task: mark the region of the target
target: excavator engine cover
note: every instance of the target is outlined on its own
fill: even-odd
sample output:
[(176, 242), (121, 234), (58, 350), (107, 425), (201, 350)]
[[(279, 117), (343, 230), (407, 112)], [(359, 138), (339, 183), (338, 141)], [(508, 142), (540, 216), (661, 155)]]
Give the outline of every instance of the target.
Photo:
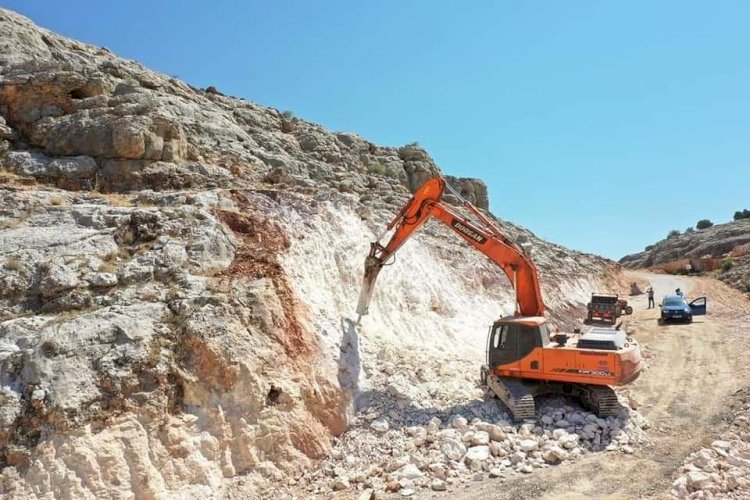
[(576, 347), (583, 349), (619, 350), (626, 347), (627, 338), (625, 332), (609, 328), (594, 328), (581, 336)]

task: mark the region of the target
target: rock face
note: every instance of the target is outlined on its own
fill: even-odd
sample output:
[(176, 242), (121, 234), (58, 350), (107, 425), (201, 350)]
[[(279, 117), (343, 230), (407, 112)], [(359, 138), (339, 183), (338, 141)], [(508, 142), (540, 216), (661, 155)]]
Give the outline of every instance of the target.
[(678, 266), (690, 263), (696, 271), (718, 271), (717, 278), (742, 291), (750, 293), (750, 219), (743, 219), (724, 224), (718, 224), (706, 229), (685, 233), (661, 241), (649, 247), (646, 251), (626, 256), (619, 261), (622, 265), (632, 268), (664, 267), (669, 269), (671, 263)]
[[(360, 327), (350, 320), (369, 244), (422, 181), (442, 171), (419, 145), (381, 148), (352, 133), (332, 133), (317, 125), (241, 99), (224, 96), (215, 88), (200, 90), (94, 47), (58, 36), (9, 11), (0, 9), (0, 414), (0, 494), (13, 497), (218, 497), (225, 487), (240, 487), (242, 496), (253, 497), (297, 476), (329, 455), (333, 436), (340, 436), (368, 407), (378, 437), (398, 433), (414, 411), (446, 417), (446, 405), (461, 405), (476, 398), (475, 373), (481, 363), (485, 329), (498, 315), (512, 312), (514, 297), (503, 275), (444, 228), (429, 222), (382, 278), (369, 316)], [(508, 237), (528, 244), (539, 267), (552, 320), (560, 326), (571, 323), (591, 292), (611, 280), (619, 268), (613, 263), (542, 241), (521, 227), (497, 221)], [(497, 444), (512, 430), (492, 425), (476, 430), (466, 444), (461, 433), (436, 440), (436, 454), (463, 459), (469, 448), (474, 469), (500, 463), (516, 447)], [(418, 480), (442, 490), (452, 479), (420, 462), (389, 487), (408, 491)], [(486, 186), (479, 180), (448, 178), (459, 194), (486, 210), (489, 206)], [(577, 438), (551, 447), (540, 441), (535, 463), (566, 460), (579, 446)], [(366, 479), (337, 472), (331, 490), (363, 489)], [(448, 431), (427, 418), (427, 433)], [(421, 429), (413, 439), (428, 442)]]

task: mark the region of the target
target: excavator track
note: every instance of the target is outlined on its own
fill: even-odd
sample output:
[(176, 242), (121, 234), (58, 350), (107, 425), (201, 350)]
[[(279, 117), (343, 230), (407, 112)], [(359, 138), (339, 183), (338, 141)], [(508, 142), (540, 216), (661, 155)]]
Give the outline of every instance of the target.
[(489, 375), (487, 379), (487, 384), (491, 391), (501, 399), (510, 412), (514, 420), (518, 421), (535, 418), (535, 410), (534, 395), (532, 389), (521, 381), (517, 379)]
[(614, 390), (610, 386), (589, 385), (585, 385), (580, 398), (583, 404), (589, 409), (601, 417), (616, 416), (620, 413), (622, 407)]
[(571, 392), (570, 385), (555, 383), (538, 384), (534, 383), (526, 383), (522, 380), (505, 377), (501, 377), (488, 373), (485, 368), (481, 373), (482, 383), (504, 403), (516, 421), (535, 418), (535, 407), (534, 396), (538, 394), (564, 394), (577, 397), (586, 408), (600, 417), (617, 416), (623, 410), (616, 393), (611, 387), (598, 385), (574, 385)]

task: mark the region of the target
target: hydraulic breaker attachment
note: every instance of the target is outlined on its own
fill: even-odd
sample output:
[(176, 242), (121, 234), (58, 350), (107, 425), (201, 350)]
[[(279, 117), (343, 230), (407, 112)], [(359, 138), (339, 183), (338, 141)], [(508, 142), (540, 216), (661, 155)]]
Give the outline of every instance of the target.
[(384, 256), (384, 247), (376, 242), (371, 244), (371, 248), (370, 253), (365, 260), (365, 269), (364, 276), (356, 311), (359, 316), (358, 323), (362, 316), (368, 314), (369, 305), (373, 294), (376, 281), (380, 271), (385, 263)]

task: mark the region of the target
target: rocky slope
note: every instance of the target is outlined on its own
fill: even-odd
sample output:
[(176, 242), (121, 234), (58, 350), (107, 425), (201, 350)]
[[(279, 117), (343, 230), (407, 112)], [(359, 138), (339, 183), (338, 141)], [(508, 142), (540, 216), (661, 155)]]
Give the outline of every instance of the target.
[[(431, 223), (402, 250), (395, 265), (383, 272), (369, 315), (358, 328), (351, 320), (368, 246), (417, 185), (441, 171), (419, 145), (381, 148), (352, 133), (332, 133), (316, 125), (211, 89), (200, 90), (95, 47), (58, 36), (9, 11), (0, 9), (0, 438), (1, 492), (7, 496), (72, 498), (125, 497), (256, 495), (267, 486), (295, 480), (306, 470), (324, 471), (334, 437), (377, 417), (400, 429), (441, 414), (443, 428), (482, 394), (474, 385), (489, 322), (512, 309), (512, 291), (499, 272), (441, 227)], [(542, 241), (523, 228), (499, 221), (508, 237), (531, 244), (554, 323), (570, 326), (592, 289), (611, 287), (619, 268), (609, 261)], [(592, 445), (577, 453), (605, 448), (612, 434), (630, 425), (626, 414), (589, 431)], [(480, 180), (449, 178), (465, 197), (487, 210), (487, 190)], [(337, 478), (323, 474), (312, 490), (329, 492)], [(386, 470), (379, 469), (368, 483), (376, 489), (387, 482)], [(581, 410), (558, 406), (553, 422)], [(583, 432), (584, 420), (561, 429)], [(503, 410), (482, 402), (502, 422)], [(530, 460), (541, 461), (541, 451), (528, 449)]]
[(744, 292), (750, 292), (750, 218), (716, 225), (709, 228), (689, 233), (683, 233), (677, 236), (663, 240), (649, 247), (647, 251), (625, 256), (619, 261), (622, 265), (632, 268), (646, 268), (663, 266), (669, 268), (670, 264), (677, 264), (690, 262), (696, 271), (706, 267), (710, 272), (715, 266), (717, 277), (728, 284)]

